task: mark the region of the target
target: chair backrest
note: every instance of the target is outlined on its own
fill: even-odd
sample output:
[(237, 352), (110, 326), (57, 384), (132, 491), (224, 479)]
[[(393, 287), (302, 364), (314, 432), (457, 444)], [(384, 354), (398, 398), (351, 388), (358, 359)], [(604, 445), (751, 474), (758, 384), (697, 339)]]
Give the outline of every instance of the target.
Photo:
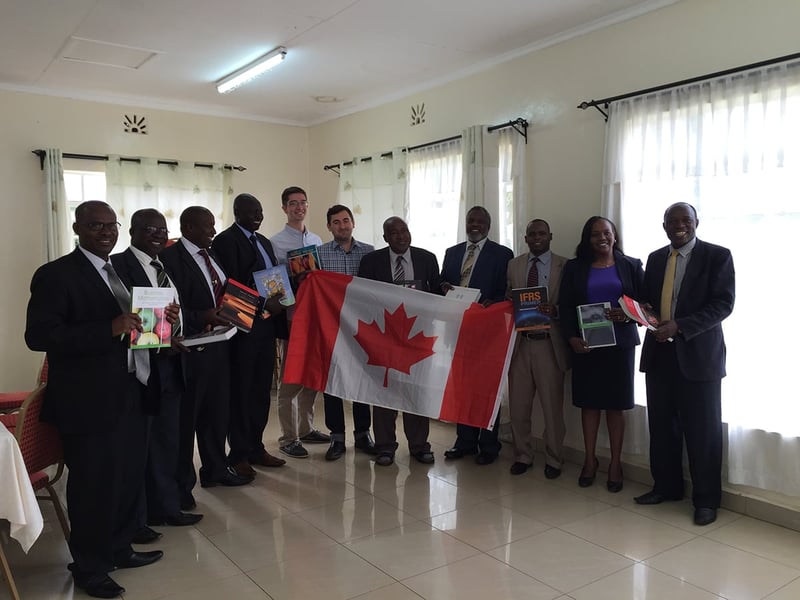
[(47, 383), (48, 379), (49, 366), (47, 356), (45, 353), (45, 355), (39, 375), (37, 385), (40, 384)]
[(40, 421), (40, 414), (45, 394), (46, 384), (40, 384), (24, 401), (18, 415), (15, 434), (28, 472), (33, 473), (62, 462), (63, 458), (63, 452), (60, 435), (54, 426)]

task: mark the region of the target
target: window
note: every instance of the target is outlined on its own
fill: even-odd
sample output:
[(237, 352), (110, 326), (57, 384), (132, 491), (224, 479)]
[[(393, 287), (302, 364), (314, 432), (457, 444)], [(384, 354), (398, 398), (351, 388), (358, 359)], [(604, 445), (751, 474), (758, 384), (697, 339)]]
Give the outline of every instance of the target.
[[(85, 201), (92, 200), (106, 201), (106, 178), (104, 172), (83, 171), (75, 170), (64, 170), (64, 182), (66, 194), (69, 219), (69, 223), (75, 223), (75, 210), (78, 205)], [(78, 244), (77, 236), (73, 236), (74, 240), (74, 247)]]

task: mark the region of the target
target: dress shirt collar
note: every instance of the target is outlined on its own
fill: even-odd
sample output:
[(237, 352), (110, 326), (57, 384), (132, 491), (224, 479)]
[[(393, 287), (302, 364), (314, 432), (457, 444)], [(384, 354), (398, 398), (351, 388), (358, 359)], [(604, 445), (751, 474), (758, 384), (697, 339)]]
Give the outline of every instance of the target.
[(466, 241), (465, 252), (469, 252), (469, 247), (474, 244), (478, 246), (477, 253), (480, 253), (483, 249), (488, 239), (488, 236), (477, 242), (472, 242), (468, 240)]
[(528, 257), (528, 265), (530, 265), (536, 257), (541, 262), (544, 267), (549, 267), (552, 259), (552, 252), (549, 250), (537, 256), (538, 257), (529, 252)]
[(184, 237), (180, 237), (180, 241), (184, 246), (187, 251), (193, 256), (197, 255), (200, 252), (201, 248), (190, 241)]
[(235, 223), (235, 224), (248, 240), (250, 240), (251, 236), (255, 234), (255, 232), (252, 232), (247, 229), (239, 224), (240, 223)]
[(694, 248), (697, 242), (697, 238), (695, 237), (681, 247), (677, 249), (673, 248), (670, 244), (669, 248), (670, 254), (673, 250), (677, 250), (678, 254), (683, 258), (687, 258)]
[(104, 260), (100, 257), (88, 251), (80, 246), (77, 246), (80, 250), (97, 270), (103, 274), (105, 274), (104, 267), (109, 261)]
[(143, 266), (149, 268), (154, 269), (150, 263), (154, 260), (158, 260), (158, 257), (154, 258), (149, 256), (148, 254), (133, 246), (129, 246), (130, 249), (134, 255)]

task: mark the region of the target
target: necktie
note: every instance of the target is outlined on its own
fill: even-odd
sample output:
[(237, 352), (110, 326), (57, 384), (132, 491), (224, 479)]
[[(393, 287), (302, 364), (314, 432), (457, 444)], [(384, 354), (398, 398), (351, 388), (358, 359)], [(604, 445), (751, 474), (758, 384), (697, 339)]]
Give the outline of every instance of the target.
[(205, 263), (211, 279), (212, 289), (215, 301), (215, 305), (219, 305), (221, 299), (223, 294), (223, 286), (219, 275), (211, 262), (209, 254), (205, 249), (201, 249), (198, 253), (203, 257)]
[(538, 263), (539, 261), (538, 257), (534, 257), (530, 268), (528, 273), (527, 282), (527, 287), (537, 287), (539, 284)]
[(393, 283), (397, 284), (401, 284), (405, 279), (404, 260), (403, 256), (398, 256), (396, 260), (396, 264), (394, 270)]
[(252, 233), (249, 239), (253, 247), (256, 257), (256, 266), (255, 270), (262, 270), (266, 268), (266, 264), (265, 263), (260, 249), (258, 243), (256, 233)]
[(670, 254), (667, 262), (662, 289), (660, 309), (660, 316), (662, 321), (669, 320), (672, 318), (672, 305), (674, 289), (674, 285), (677, 263), (677, 257), (678, 251), (673, 249)]
[[(157, 260), (153, 260), (149, 264), (154, 267), (157, 273), (157, 280), (158, 286), (166, 288), (171, 287), (170, 280), (161, 263)], [(179, 316), (177, 321), (172, 326), (172, 335), (177, 337), (181, 335), (182, 328), (182, 324)]]
[(470, 280), (475, 258), (475, 253), (478, 248), (478, 244), (471, 244), (468, 249), (468, 253), (461, 272), (460, 286), (468, 286)]
[[(103, 267), (107, 274), (110, 287), (122, 311), (126, 313), (131, 311), (131, 296), (127, 289), (119, 277), (111, 263), (107, 262)], [(143, 385), (147, 385), (150, 373), (149, 355), (148, 351), (135, 351), (128, 350), (128, 363), (129, 371), (133, 366), (137, 378)]]

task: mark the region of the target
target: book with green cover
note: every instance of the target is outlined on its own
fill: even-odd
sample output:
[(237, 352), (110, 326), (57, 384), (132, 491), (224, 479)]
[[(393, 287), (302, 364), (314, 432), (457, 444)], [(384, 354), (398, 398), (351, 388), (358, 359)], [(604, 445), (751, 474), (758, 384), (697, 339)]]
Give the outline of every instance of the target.
[(579, 326), (582, 338), (586, 341), (588, 348), (594, 348), (616, 346), (616, 339), (614, 327), (614, 323), (606, 318), (606, 310), (611, 308), (610, 302), (603, 302), (577, 306)]
[(171, 347), (172, 327), (166, 317), (165, 308), (175, 301), (175, 290), (170, 287), (133, 287), (131, 295), (131, 312), (138, 314), (142, 322), (142, 331), (133, 328), (130, 337), (130, 348), (135, 350), (166, 347)]

